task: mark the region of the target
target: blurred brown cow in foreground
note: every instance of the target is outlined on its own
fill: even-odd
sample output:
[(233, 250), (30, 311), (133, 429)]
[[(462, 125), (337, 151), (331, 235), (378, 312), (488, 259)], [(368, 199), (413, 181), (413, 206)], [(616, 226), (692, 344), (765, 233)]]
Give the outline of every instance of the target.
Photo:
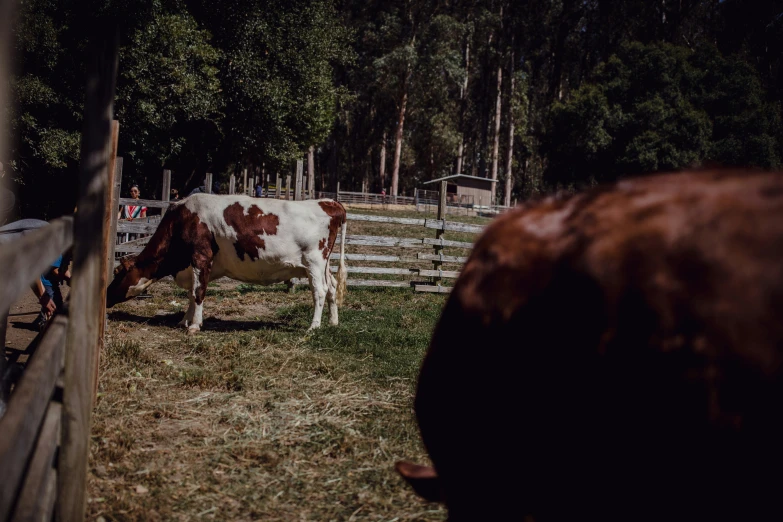
[(423, 497), (447, 503), (450, 521), (519, 520), (549, 521), (610, 520), (783, 520), (783, 174), (727, 170), (670, 174), (629, 180), (566, 198), (552, 198), (516, 209), (498, 218), (480, 237), (445, 307), (420, 373), (414, 411), (434, 468), (399, 462), (396, 468)]

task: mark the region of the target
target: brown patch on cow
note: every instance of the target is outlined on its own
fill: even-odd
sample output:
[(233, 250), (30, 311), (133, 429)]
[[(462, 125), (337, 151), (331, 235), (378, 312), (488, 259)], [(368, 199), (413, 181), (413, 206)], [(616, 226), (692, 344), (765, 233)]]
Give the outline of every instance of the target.
[(246, 214), (242, 205), (237, 202), (226, 208), (224, 212), (224, 218), (229, 226), (235, 229), (237, 233), (237, 239), (234, 245), (238, 258), (243, 261), (246, 253), (251, 260), (259, 259), (258, 249), (265, 249), (265, 241), (261, 236), (267, 236), (276, 235), (279, 224), (279, 217), (274, 214), (265, 214), (257, 205), (252, 205)]
[(328, 242), (328, 238), (324, 238), (319, 241), (318, 249), (322, 251), (323, 252), (323, 256), (325, 260), (328, 260), (329, 254), (329, 249), (327, 246)]
[(209, 268), (218, 248), (212, 233), (205, 224), (201, 222), (197, 214), (190, 211), (185, 204), (171, 206), (143, 251), (136, 256), (128, 256), (122, 260), (115, 273), (115, 277), (107, 291), (107, 307), (127, 300), (125, 296), (129, 287), (134, 285), (143, 277), (149, 279), (159, 279), (169, 275), (174, 276), (191, 265), (201, 270), (202, 275), (208, 279)]
[(319, 242), (319, 247), (323, 252), (324, 259), (328, 259), (329, 255), (333, 249), (336, 240), (336, 236), (342, 225), (347, 220), (345, 208), (338, 202), (331, 200), (319, 201), (319, 205), (330, 218), (328, 240), (325, 246), (323, 248)]

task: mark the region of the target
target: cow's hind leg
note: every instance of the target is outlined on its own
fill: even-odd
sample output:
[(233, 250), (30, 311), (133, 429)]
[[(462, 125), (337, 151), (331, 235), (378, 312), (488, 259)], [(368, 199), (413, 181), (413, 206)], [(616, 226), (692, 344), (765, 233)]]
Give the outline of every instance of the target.
[(188, 333), (191, 334), (199, 331), (203, 322), (203, 304), (209, 279), (209, 275), (212, 262), (208, 263), (200, 264), (200, 267), (194, 266), (192, 279), (193, 283), (192, 289), (190, 293), (191, 298), (194, 305), (192, 318), (188, 327)]
[(314, 307), (314, 315), (310, 329), (320, 328), (320, 324), (328, 288), (327, 278), (325, 276), (324, 266), (325, 262), (318, 250), (310, 261), (310, 265), (307, 268), (308, 277), (313, 295)]
[(325, 276), (327, 284), (327, 288), (326, 299), (329, 306), (329, 323), (334, 326), (338, 325), (338, 308), (336, 300), (337, 288), (337, 280), (331, 273), (327, 265), (325, 273)]

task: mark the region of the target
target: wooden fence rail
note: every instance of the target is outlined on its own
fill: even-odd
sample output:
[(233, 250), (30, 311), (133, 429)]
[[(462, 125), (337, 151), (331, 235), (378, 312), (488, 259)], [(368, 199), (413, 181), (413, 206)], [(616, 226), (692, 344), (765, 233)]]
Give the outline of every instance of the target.
[[(110, 173), (114, 170), (117, 124), (111, 120), (117, 64), (118, 37), (116, 32), (96, 38), (93, 34), (87, 39), (94, 48), (93, 59), (88, 69), (79, 170), (79, 198), (75, 217), (62, 218), (15, 241), (0, 253), (0, 317), (4, 320), (10, 307), (51, 264), (57, 257), (73, 248), (72, 284), (68, 299), (68, 315), (61, 313), (52, 318), (45, 331), (34, 340), (25, 352), (30, 354), (21, 376), (14, 385), (4, 413), (0, 420), (0, 521), (47, 521), (76, 522), (85, 520), (87, 461), (89, 447), (91, 410), (93, 405), (101, 325), (105, 315), (105, 283), (108, 236), (105, 232), (111, 221), (106, 205), (115, 189)], [(0, 370), (6, 362), (3, 348)]]

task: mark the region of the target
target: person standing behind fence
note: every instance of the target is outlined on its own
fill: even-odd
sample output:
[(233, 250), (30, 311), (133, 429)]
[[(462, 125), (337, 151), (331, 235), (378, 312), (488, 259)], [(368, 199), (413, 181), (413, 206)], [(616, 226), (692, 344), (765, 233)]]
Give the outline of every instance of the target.
[[(147, 207), (138, 204), (136, 205), (123, 205), (118, 216), (119, 219), (124, 219), (131, 220), (139, 218), (145, 218), (147, 213)], [(140, 192), (137, 185), (133, 185), (130, 190), (131, 198), (138, 200), (140, 197)]]
[(262, 198), (263, 196), (263, 188), (261, 184), (262, 183), (257, 183), (255, 187), (255, 197)]
[(180, 198), (178, 190), (174, 188), (173, 187), (170, 191), (170, 201), (174, 202), (180, 200)]

